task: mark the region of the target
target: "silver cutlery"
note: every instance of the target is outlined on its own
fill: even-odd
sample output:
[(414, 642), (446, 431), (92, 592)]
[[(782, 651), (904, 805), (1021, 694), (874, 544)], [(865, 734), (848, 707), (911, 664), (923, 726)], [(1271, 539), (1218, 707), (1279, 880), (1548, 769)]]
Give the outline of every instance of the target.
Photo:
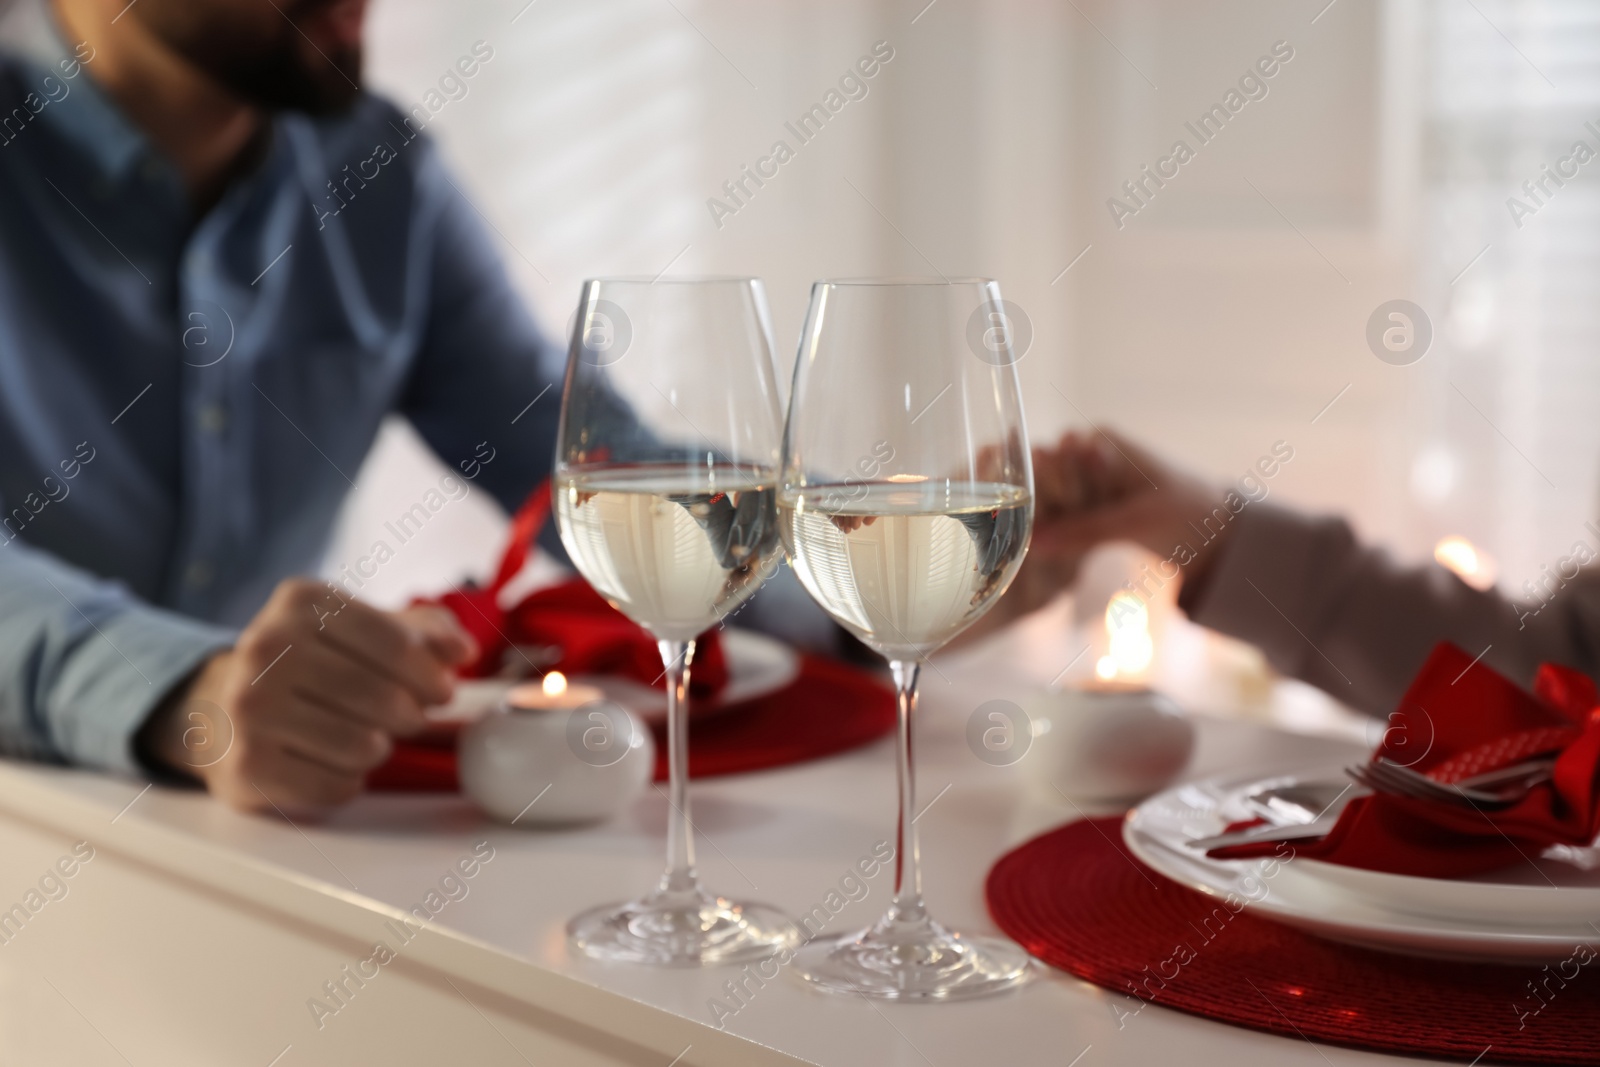
[(1326, 835), (1337, 821), (1337, 813), (1310, 822), (1287, 825), (1275, 825), (1269, 824), (1209, 837), (1190, 840), (1185, 843), (1190, 847), (1205, 852), (1220, 848), (1251, 844), (1284, 842), (1322, 837)]
[(1248, 809), (1268, 820), (1267, 824), (1189, 841), (1187, 846), (1202, 851), (1239, 845), (1283, 842), (1323, 837), (1333, 826), (1349, 801), (1371, 793), (1354, 788), (1358, 782), (1369, 790), (1498, 811), (1521, 800), (1532, 787), (1550, 778), (1554, 758), (1535, 759), (1467, 778), (1452, 784), (1439, 783), (1406, 766), (1381, 758), (1373, 763), (1346, 768), (1346, 773), (1355, 781), (1340, 788), (1332, 782), (1304, 782), (1263, 790), (1244, 799)]
[(1377, 792), (1488, 810), (1500, 810), (1517, 804), (1536, 785), (1549, 779), (1554, 763), (1553, 758), (1528, 761), (1467, 778), (1455, 783), (1441, 783), (1407, 766), (1381, 757), (1371, 763), (1346, 768), (1346, 774)]
[(1189, 841), (1188, 846), (1205, 851), (1217, 848), (1256, 843), (1271, 843), (1321, 837), (1329, 831), (1351, 799), (1369, 794), (1350, 783), (1311, 781), (1294, 783), (1257, 791), (1244, 798), (1246, 807), (1267, 820), (1267, 824)]

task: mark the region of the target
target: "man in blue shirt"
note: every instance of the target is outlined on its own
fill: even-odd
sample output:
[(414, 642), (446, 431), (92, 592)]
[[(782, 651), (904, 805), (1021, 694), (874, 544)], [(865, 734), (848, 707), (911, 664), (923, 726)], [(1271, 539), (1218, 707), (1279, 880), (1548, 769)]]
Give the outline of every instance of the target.
[(553, 454), (560, 365), (511, 287), (483, 226), (413, 119), (360, 90), (362, 0), (0, 0), (0, 752), (126, 771), (156, 767), (194, 774), (225, 801), (249, 809), (318, 807), (347, 799), (390, 750), (390, 738), (419, 728), (424, 707), (448, 699), (451, 666), (474, 654), (469, 639), (443, 615), (331, 603), (327, 586), (283, 576), (315, 572), (339, 506), (386, 413), (404, 413), (435, 452), (510, 509), (546, 474)]

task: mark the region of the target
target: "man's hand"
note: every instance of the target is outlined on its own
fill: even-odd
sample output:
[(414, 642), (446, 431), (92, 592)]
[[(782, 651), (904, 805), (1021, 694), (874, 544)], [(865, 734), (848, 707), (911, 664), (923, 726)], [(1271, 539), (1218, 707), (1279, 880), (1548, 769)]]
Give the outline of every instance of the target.
[(475, 645), (445, 609), (424, 607), (391, 614), (353, 600), (340, 600), (327, 584), (293, 578), (281, 584), (232, 649), (215, 655), (184, 688), (173, 695), (142, 727), (137, 744), (147, 757), (172, 770), (200, 777), (212, 794), (237, 809), (315, 811), (344, 803), (360, 793), (366, 773), (389, 757), (393, 737), (415, 733), (424, 726), (424, 709), (450, 700), (454, 667), (475, 657)]

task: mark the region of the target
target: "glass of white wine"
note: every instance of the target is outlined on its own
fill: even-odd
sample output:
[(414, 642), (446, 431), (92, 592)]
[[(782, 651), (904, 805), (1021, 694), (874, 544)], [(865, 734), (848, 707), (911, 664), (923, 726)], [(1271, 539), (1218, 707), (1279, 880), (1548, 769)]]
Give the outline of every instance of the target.
[(653, 890), (635, 901), (591, 909), (569, 922), (569, 940), (579, 951), (598, 959), (658, 965), (709, 965), (752, 960), (783, 950), (799, 940), (794, 923), (771, 907), (728, 899), (704, 890), (696, 874), (688, 789), (688, 680), (697, 636), (722, 621), (755, 592), (780, 551), (774, 501), (782, 419), (763, 284), (755, 279), (590, 279), (583, 287), (568, 356), (553, 489), (558, 530), (576, 568), (614, 606), (658, 640), (668, 692), (669, 818), (667, 868)]
[(889, 661), (897, 688), (899, 813), (894, 902), (881, 920), (859, 933), (811, 941), (795, 955), (796, 972), (822, 989), (890, 998), (940, 1000), (993, 992), (1023, 983), (1030, 973), (1027, 954), (1011, 942), (963, 936), (932, 920), (922, 902), (910, 733), (920, 666), (935, 651), (980, 617), (1005, 591), (1025, 555), (1033, 514), (1032, 474), (1009, 323), (996, 281), (980, 279), (876, 280), (816, 282), (801, 340), (787, 420), (778, 503), (784, 548), (803, 585), (833, 618)]

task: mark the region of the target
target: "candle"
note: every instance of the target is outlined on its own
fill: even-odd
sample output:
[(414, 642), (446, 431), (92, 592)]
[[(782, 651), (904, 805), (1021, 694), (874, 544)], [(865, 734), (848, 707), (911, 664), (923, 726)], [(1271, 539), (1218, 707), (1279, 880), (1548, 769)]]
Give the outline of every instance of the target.
[(570, 683), (561, 671), (549, 671), (539, 683), (523, 683), (512, 688), (507, 695), (505, 702), (509, 710), (523, 712), (569, 711), (604, 698), (603, 692), (596, 687)]
[(1031, 722), (1033, 741), (1023, 766), (1040, 795), (1057, 800), (1061, 795), (1096, 801), (1129, 801), (1144, 797), (1170, 783), (1186, 767), (1194, 745), (1194, 727), (1167, 697), (1138, 683), (1113, 677), (1073, 687), (1036, 692), (1022, 705)]
[(488, 715), (466, 727), (458, 739), (458, 765), (462, 792), (495, 818), (521, 828), (590, 822), (608, 817), (626, 808), (647, 787), (655, 765), (654, 745), (648, 728), (623, 706), (607, 701), (599, 688), (569, 682), (562, 673), (552, 671), (539, 683), (525, 683), (514, 688), (504, 700), (502, 713)]
[(1435, 546), (1434, 557), (1437, 562), (1454, 573), (1472, 588), (1482, 591), (1492, 588), (1496, 583), (1497, 569), (1494, 559), (1486, 552), (1478, 548), (1464, 537), (1452, 535), (1441, 539)]
[(1096, 661), (1094, 673), (1097, 681), (1103, 683), (1136, 681), (1143, 678), (1151, 666), (1154, 650), (1149, 611), (1142, 598), (1127, 592), (1119, 592), (1110, 598), (1104, 616), (1107, 641), (1105, 654)]

